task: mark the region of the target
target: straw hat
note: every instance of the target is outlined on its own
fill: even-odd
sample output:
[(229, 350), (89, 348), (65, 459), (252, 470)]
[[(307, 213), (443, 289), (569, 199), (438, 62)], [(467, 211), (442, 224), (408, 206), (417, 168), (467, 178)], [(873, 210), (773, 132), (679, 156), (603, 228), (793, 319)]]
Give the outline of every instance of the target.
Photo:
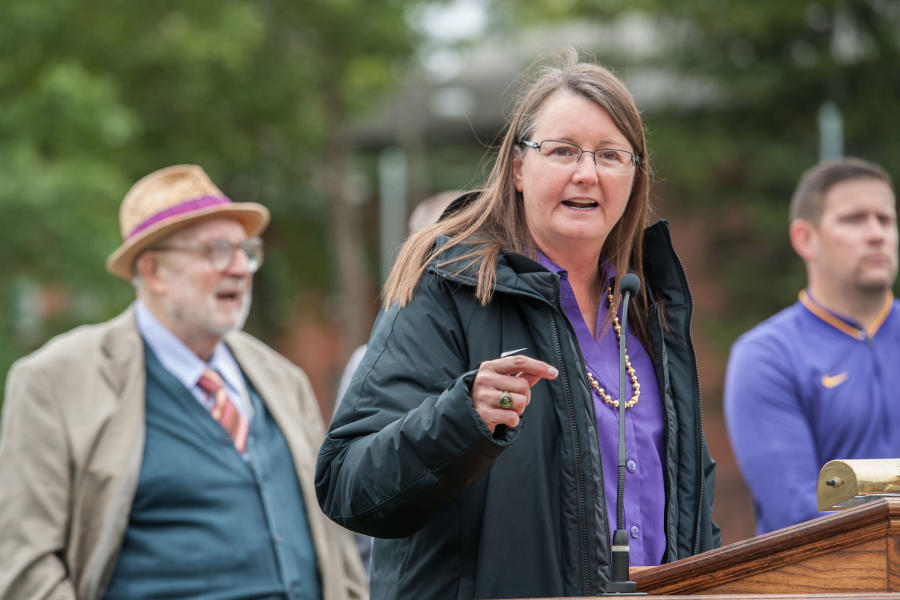
[(127, 193), (120, 207), (120, 226), (123, 244), (107, 258), (106, 266), (108, 271), (122, 278), (131, 279), (134, 275), (134, 263), (138, 255), (158, 240), (178, 229), (203, 218), (214, 216), (232, 217), (240, 221), (248, 236), (256, 236), (264, 230), (270, 218), (268, 209), (257, 203), (249, 202), (235, 203), (225, 196), (215, 185), (201, 167), (193, 165), (175, 165), (155, 171), (139, 180)]

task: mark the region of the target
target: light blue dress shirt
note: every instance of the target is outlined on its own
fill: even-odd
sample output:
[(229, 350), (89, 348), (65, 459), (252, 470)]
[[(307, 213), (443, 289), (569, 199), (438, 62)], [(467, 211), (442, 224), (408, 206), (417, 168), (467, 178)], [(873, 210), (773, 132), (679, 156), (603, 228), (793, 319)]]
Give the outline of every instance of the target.
[(209, 411), (212, 406), (212, 402), (197, 384), (205, 369), (214, 369), (222, 378), (229, 398), (235, 406), (248, 420), (252, 420), (252, 410), (241, 370), (227, 346), (222, 342), (216, 345), (211, 360), (207, 363), (200, 358), (158, 320), (139, 299), (135, 304), (135, 312), (138, 329), (142, 337), (152, 350), (166, 369), (189, 389), (196, 399)]

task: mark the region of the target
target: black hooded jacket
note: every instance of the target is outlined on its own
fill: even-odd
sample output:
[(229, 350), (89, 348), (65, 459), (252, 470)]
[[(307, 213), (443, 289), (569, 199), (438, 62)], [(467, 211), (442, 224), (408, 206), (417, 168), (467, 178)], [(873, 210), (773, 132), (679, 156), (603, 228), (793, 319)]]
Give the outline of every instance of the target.
[[(411, 303), (402, 308), (395, 305), (379, 314), (365, 354), (319, 452), (315, 481), (322, 511), (341, 526), (377, 537), (373, 554), (372, 599), (473, 598), (581, 596), (598, 594), (608, 579), (611, 551), (601, 461), (617, 459), (600, 455), (590, 389), (576, 337), (559, 304), (559, 277), (523, 255), (509, 252), (499, 259), (495, 292), (487, 307), (475, 300), (476, 266), (459, 273), (432, 263), (420, 280)], [(682, 265), (673, 251), (668, 225), (661, 222), (645, 230), (645, 275), (650, 283), (651, 349), (664, 406), (666, 563), (719, 546), (722, 540), (711, 518), (715, 467), (703, 438), (697, 366), (689, 331), (692, 303)], [(541, 380), (532, 388), (532, 399), (517, 428), (499, 427), (493, 436), (474, 409), (469, 390), (479, 364), (511, 349), (524, 348), (527, 354), (559, 368), (557, 380)], [(457, 245), (435, 262), (466, 251)], [(659, 296), (665, 309), (665, 329), (661, 326)]]

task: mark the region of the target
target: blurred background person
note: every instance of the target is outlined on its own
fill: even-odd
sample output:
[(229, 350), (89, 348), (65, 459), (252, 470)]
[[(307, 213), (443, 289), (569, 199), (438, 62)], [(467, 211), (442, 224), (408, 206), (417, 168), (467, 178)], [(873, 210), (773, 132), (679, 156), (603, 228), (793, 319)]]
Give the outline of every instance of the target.
[(14, 365), (8, 377), (0, 438), (0, 598), (254, 598), (354, 599), (368, 597), (364, 576), (349, 533), (334, 526), (317, 509), (312, 482), (313, 456), (325, 430), (305, 373), (256, 339), (240, 331), (250, 310), (252, 277), (263, 261), (261, 233), (269, 221), (269, 211), (259, 203), (232, 203), (197, 165), (178, 165), (155, 171), (134, 184), (120, 204), (122, 244), (107, 260), (108, 271), (134, 284), (138, 300), (116, 319), (63, 334)]
[[(408, 230), (410, 234), (414, 233), (438, 220), (442, 213), (452, 201), (462, 194), (459, 190), (443, 191), (421, 201), (412, 212), (408, 221)], [(351, 355), (341, 375), (333, 412), (336, 413), (342, 398), (348, 387), (354, 373), (365, 353), (367, 345), (363, 344), (355, 349)], [(369, 576), (371, 559), (372, 537), (358, 533), (354, 533), (357, 545), (366, 575)]]
[[(408, 220), (408, 231), (410, 235), (437, 221), (449, 204), (463, 193), (458, 190), (448, 190), (428, 197), (421, 201), (412, 212)], [(366, 343), (355, 349), (348, 360), (341, 376), (335, 400), (334, 412), (336, 412), (340, 402), (349, 385), (351, 379), (366, 349)]]
[[(408, 230), (410, 234), (418, 231), (424, 227), (437, 221), (443, 211), (462, 192), (455, 190), (438, 193), (423, 200), (415, 207), (408, 220)], [(363, 344), (355, 349), (349, 358), (340, 378), (333, 413), (337, 412), (340, 402), (348, 387), (354, 373), (365, 353), (367, 345)], [(372, 537), (358, 533), (354, 533), (357, 545), (366, 575), (369, 576), (370, 569), (372, 542)]]
[[(470, 194), (441, 221), (412, 236), (403, 247), (384, 289), (384, 302), (363, 357), (320, 450), (316, 478), (320, 504), (327, 515), (348, 528), (374, 536), (372, 592), (374, 598), (567, 596), (600, 593), (609, 576), (611, 530), (615, 526), (617, 403), (627, 402), (629, 457), (625, 491), (626, 526), (631, 536), (632, 565), (654, 565), (715, 547), (721, 540), (711, 517), (714, 466), (702, 435), (696, 368), (689, 332), (691, 299), (664, 222), (645, 229), (649, 207), (649, 168), (641, 118), (625, 86), (602, 66), (579, 61), (575, 49), (567, 49), (523, 88), (484, 191)], [(619, 327), (618, 279), (629, 270), (637, 273), (644, 285), (634, 301), (627, 331)], [(627, 336), (630, 381), (626, 390), (618, 390), (618, 335)]]
[(790, 201), (790, 242), (806, 266), (808, 281), (797, 302), (743, 334), (733, 346), (727, 369), (725, 396), (727, 424), (734, 451), (754, 499), (757, 533), (761, 534), (822, 515), (817, 510), (817, 478), (820, 468), (831, 459), (891, 458), (900, 456), (900, 407), (896, 396), (900, 386), (900, 314), (891, 290), (897, 275), (898, 237), (895, 194), (890, 176), (879, 166), (855, 157), (823, 161), (804, 173)]

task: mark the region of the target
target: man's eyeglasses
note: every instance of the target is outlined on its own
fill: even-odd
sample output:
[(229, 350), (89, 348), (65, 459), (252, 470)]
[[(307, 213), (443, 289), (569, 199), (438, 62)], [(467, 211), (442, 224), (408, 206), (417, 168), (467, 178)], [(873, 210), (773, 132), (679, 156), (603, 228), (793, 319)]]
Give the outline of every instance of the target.
[(256, 273), (263, 261), (263, 240), (258, 237), (253, 237), (236, 244), (222, 239), (211, 241), (203, 244), (180, 246), (156, 246), (151, 249), (157, 251), (177, 251), (203, 254), (216, 271), (223, 271), (232, 263), (235, 251), (241, 249), (246, 255), (248, 262), (248, 270), (252, 273)]
[(520, 140), (518, 144), (537, 150), (540, 155), (555, 164), (568, 166), (577, 164), (584, 153), (592, 154), (597, 168), (608, 172), (621, 174), (629, 172), (637, 164), (641, 162), (641, 157), (632, 152), (619, 149), (599, 149), (592, 151), (584, 149), (573, 143), (556, 140), (545, 140), (540, 143), (528, 140)]

